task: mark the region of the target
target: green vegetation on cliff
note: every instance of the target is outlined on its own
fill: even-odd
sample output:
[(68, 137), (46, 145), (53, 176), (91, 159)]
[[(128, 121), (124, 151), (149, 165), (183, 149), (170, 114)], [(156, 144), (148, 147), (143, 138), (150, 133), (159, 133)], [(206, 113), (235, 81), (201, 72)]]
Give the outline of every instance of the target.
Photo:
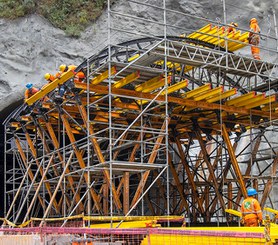
[(0, 18), (4, 18), (15, 19), (32, 13), (36, 13), (42, 15), (47, 19), (55, 26), (64, 30), (67, 35), (76, 37), (93, 21), (100, 16), (102, 12), (106, 5), (107, 0), (0, 0)]

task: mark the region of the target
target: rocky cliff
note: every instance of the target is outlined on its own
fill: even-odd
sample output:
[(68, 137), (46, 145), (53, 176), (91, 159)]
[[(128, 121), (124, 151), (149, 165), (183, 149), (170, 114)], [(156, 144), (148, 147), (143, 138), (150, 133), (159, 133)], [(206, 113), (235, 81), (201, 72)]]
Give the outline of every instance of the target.
[[(0, 19), (0, 30), (1, 34), (0, 51), (0, 112), (11, 104), (23, 99), (23, 95), (26, 82), (32, 82), (35, 86), (40, 87), (45, 83), (43, 76), (46, 72), (56, 72), (59, 64), (64, 63), (70, 64), (71, 63), (78, 64), (85, 59), (104, 47), (107, 39), (107, 12), (104, 12), (98, 20), (86, 29), (79, 39), (67, 37), (63, 31), (54, 27), (45, 19), (37, 15), (32, 15), (11, 21), (11, 20)], [(227, 23), (233, 21), (237, 21), (240, 27), (248, 30), (248, 22), (251, 17), (255, 17), (259, 20), (263, 34), (275, 36), (272, 7), (278, 13), (278, 3), (271, 0), (260, 1), (256, 0), (241, 1), (237, 0), (226, 0), (226, 9)], [(191, 14), (215, 21), (224, 21), (223, 2), (220, 0), (204, 0), (198, 1), (176, 0), (166, 0), (167, 8), (180, 11), (187, 14)], [(151, 6), (141, 6), (135, 3), (124, 1), (117, 1), (112, 7), (112, 11), (117, 11), (153, 21), (163, 21), (163, 12), (151, 7), (153, 5), (158, 5), (162, 6), (162, 1), (147, 0), (146, 2)], [(169, 35), (179, 35), (185, 32), (190, 32), (199, 28), (205, 24), (205, 22), (188, 16), (182, 16), (172, 13), (167, 16), (167, 24), (179, 26), (182, 29), (169, 27), (167, 31)], [(163, 34), (163, 26), (152, 23), (141, 22), (122, 16), (113, 15), (117, 23), (116, 27), (158, 35)], [(114, 43), (125, 41), (131, 36), (117, 33), (111, 36)], [(266, 38), (261, 43), (267, 47), (276, 48), (275, 41)], [(274, 62), (276, 57), (265, 50), (264, 58)], [(242, 52), (249, 56), (249, 48)]]

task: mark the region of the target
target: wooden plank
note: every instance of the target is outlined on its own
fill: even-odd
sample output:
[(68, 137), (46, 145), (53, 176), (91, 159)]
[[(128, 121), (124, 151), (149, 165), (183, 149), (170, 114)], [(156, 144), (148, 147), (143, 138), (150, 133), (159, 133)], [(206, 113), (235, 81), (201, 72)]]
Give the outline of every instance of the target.
[(219, 191), (219, 186), (217, 182), (216, 175), (215, 177), (214, 171), (210, 162), (205, 145), (200, 132), (201, 131), (197, 130), (196, 129), (195, 134), (199, 142), (200, 148), (201, 146), (201, 150), (203, 153), (203, 158), (207, 166), (207, 167), (212, 179), (212, 183), (214, 187), (215, 193), (220, 203), (222, 209), (225, 211), (225, 203), (222, 196)]
[[(77, 146), (75, 143), (76, 141), (71, 129), (70, 125), (67, 119), (65, 114), (61, 114), (61, 118), (65, 127), (66, 131), (67, 134), (69, 138), (76, 156), (81, 169), (87, 168), (86, 167), (86, 165), (83, 159), (82, 155)], [(99, 212), (103, 212), (102, 211), (98, 198), (98, 197), (96, 193), (92, 187), (90, 190), (90, 192), (92, 197), (95, 203), (96, 207)], [(88, 174), (85, 170), (84, 175), (84, 177), (87, 184), (87, 185), (91, 185), (91, 183), (89, 181)]]
[(182, 184), (180, 183), (179, 178), (172, 161), (171, 156), (172, 155), (168, 154), (169, 164), (170, 170), (173, 176), (174, 180), (175, 181), (178, 192), (179, 192), (182, 205), (186, 208), (187, 211), (189, 211), (189, 207), (187, 202), (186, 199), (185, 193), (184, 193)]
[(129, 172), (124, 172), (123, 177), (124, 182), (123, 187), (123, 211), (125, 215), (128, 213), (129, 209), (129, 194), (130, 196), (129, 185), (130, 176)]
[(192, 191), (192, 195), (195, 201), (197, 201), (199, 209), (201, 213), (204, 213), (204, 209), (201, 202), (199, 196), (198, 198), (198, 193), (197, 188), (195, 184), (193, 173), (191, 173), (189, 166), (189, 164), (186, 159), (185, 154), (182, 148), (181, 142), (179, 137), (176, 137), (175, 140), (178, 150), (180, 159), (181, 159), (181, 162), (185, 170), (188, 177), (189, 184), (191, 185)]
[[(144, 172), (139, 184), (136, 191), (132, 201), (131, 206), (133, 207), (139, 198), (143, 190), (146, 183), (148, 177), (150, 173), (150, 170), (149, 170), (145, 172)], [(152, 152), (149, 158), (148, 163), (150, 164), (154, 163), (155, 159), (156, 159), (157, 153), (160, 147), (160, 145), (165, 136), (163, 134), (159, 136), (158, 137), (153, 147)], [(166, 125), (166, 120), (170, 120), (166, 118), (160, 130), (160, 131), (162, 134), (165, 129)]]
[[(44, 172), (42, 168), (41, 169), (40, 164), (37, 158), (37, 154), (36, 149), (34, 145), (28, 132), (26, 130), (25, 135), (26, 139), (28, 144), (31, 151), (31, 153), (35, 161), (37, 166), (39, 169), (41, 176), (44, 176)], [(50, 197), (51, 199), (52, 197), (52, 193), (51, 188), (49, 182), (46, 182), (45, 185), (47, 191)], [(53, 203), (53, 205), (57, 213), (60, 213), (57, 201), (54, 198)], [(45, 175), (45, 180), (47, 180), (47, 178)]]
[(222, 124), (222, 136), (226, 144), (227, 148), (230, 158), (232, 165), (238, 180), (239, 185), (244, 197), (246, 198), (247, 197), (247, 193), (244, 181), (243, 182), (243, 177), (239, 167), (238, 163), (236, 159), (235, 153), (233, 150), (232, 143), (231, 145), (230, 139), (228, 134), (227, 129), (225, 124)]
[[(54, 131), (51, 123), (47, 120), (46, 119), (45, 124), (53, 144), (55, 150), (56, 150), (59, 159), (65, 166), (65, 162), (61, 153), (59, 150), (59, 143)], [(81, 210), (84, 210), (84, 206), (82, 201), (81, 203), (80, 200), (81, 199), (80, 197), (79, 190), (76, 190), (75, 188), (74, 181), (72, 177), (73, 176), (67, 175), (71, 172), (70, 171), (69, 169), (66, 169), (67, 179), (72, 191), (75, 196), (76, 200), (76, 203), (80, 202), (79, 206)], [(76, 194), (74, 193), (77, 192)]]

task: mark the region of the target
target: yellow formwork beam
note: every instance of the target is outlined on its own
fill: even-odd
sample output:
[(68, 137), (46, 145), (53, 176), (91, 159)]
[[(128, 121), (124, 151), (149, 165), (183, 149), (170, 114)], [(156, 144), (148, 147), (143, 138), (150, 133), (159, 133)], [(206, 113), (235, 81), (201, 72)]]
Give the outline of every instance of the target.
[(130, 74), (127, 76), (114, 83), (112, 87), (116, 88), (120, 88), (134, 81), (140, 77), (140, 72), (138, 71), (136, 72), (135, 72), (131, 74)]
[[(165, 85), (165, 78), (163, 78), (158, 81), (159, 82), (154, 83), (147, 87), (142, 90), (143, 94), (144, 93), (150, 92), (156, 89)], [(171, 81), (171, 77), (169, 75), (167, 78), (167, 83), (168, 85)]]
[(229, 49), (233, 46), (237, 45), (239, 43), (234, 41), (233, 40), (237, 40), (238, 41), (241, 36), (241, 31), (239, 30), (235, 32), (233, 37), (231, 38), (232, 40), (228, 40), (228, 49)]
[(221, 94), (223, 91), (223, 86), (221, 86), (210, 90), (211, 91), (206, 91), (193, 97), (194, 101), (198, 101), (210, 98), (213, 96), (218, 95), (216, 94)]
[(202, 35), (211, 29), (212, 25), (213, 24), (207, 24), (207, 25), (201, 28), (195, 32), (187, 36), (188, 38), (192, 38), (195, 39)]
[(273, 209), (268, 207), (264, 207), (264, 210), (268, 212), (274, 213), (274, 214), (278, 215), (278, 210)]
[(241, 96), (231, 99), (224, 104), (227, 105), (228, 105), (228, 106), (236, 104), (241, 102), (245, 100), (248, 100), (255, 97), (256, 93), (257, 92), (251, 91), (253, 92), (249, 92), (248, 94), (245, 94)]
[(227, 46), (229, 41), (228, 40), (233, 38), (234, 34), (232, 31), (231, 33), (230, 33), (225, 37), (228, 39), (222, 38), (217, 42), (216, 41), (215, 45), (224, 46), (225, 46), (225, 41), (227, 41)]
[(129, 62), (130, 62), (136, 59), (141, 55), (139, 54), (135, 54), (135, 55), (129, 58), (128, 61)]
[(215, 96), (211, 98), (207, 99), (207, 102), (212, 103), (220, 100), (225, 99), (236, 94), (237, 93), (237, 89), (235, 88), (224, 92), (221, 94), (217, 96)]
[(242, 42), (243, 43), (239, 43), (233, 42), (230, 46), (229, 44), (228, 48), (230, 51), (235, 51), (241, 48), (246, 46), (247, 44), (248, 46), (248, 40), (249, 32), (246, 32), (242, 34), (238, 39), (238, 41)]
[[(106, 71), (93, 78), (90, 82), (91, 84), (96, 85), (100, 83), (104, 80), (108, 78), (109, 77), (109, 70), (106, 70)], [(114, 75), (116, 72), (116, 67), (112, 66), (114, 67), (111, 67), (111, 73), (110, 75)]]
[(111, 216), (84, 216), (83, 220), (88, 221), (103, 221), (101, 222), (110, 221), (138, 221), (155, 220), (161, 220), (166, 221), (177, 220), (181, 220), (185, 217), (181, 216), (178, 216), (174, 215), (172, 216)]
[(218, 42), (223, 39), (223, 36), (224, 38), (226, 34), (224, 26), (222, 29), (221, 27), (215, 36), (216, 37), (209, 42), (212, 44), (217, 45)]
[(160, 223), (159, 225), (155, 220), (145, 220), (143, 221), (139, 221), (125, 222), (119, 223), (121, 222), (116, 222), (112, 223), (112, 227), (111, 227), (111, 223), (107, 223), (97, 224), (90, 225), (90, 228), (145, 228), (148, 227), (148, 228), (161, 227)]
[(61, 77), (56, 79), (52, 82), (44, 86), (42, 89), (32, 96), (25, 101), (29, 106), (33, 104), (37, 101), (41, 99), (56, 88), (59, 86), (57, 85), (61, 85), (66, 82), (71, 78), (74, 76), (74, 72), (71, 70), (69, 70), (61, 75)]
[(241, 212), (231, 209), (225, 209), (225, 213), (226, 212), (239, 217), (243, 217), (242, 216)]
[(193, 97), (199, 94), (211, 89), (211, 84), (207, 83), (209, 84), (206, 84), (195, 89), (185, 93), (185, 98), (187, 98), (188, 99)]
[[(142, 245), (157, 244), (155, 245), (174, 244), (182, 244), (201, 245), (205, 244), (224, 245), (269, 245), (274, 243), (266, 243), (265, 238), (244, 237), (240, 237), (234, 236), (236, 237), (220, 235), (216, 236), (207, 236), (198, 234), (194, 235), (180, 234), (168, 234), (166, 230), (164, 234), (158, 234), (152, 233), (145, 237), (140, 244)], [(260, 233), (263, 233), (263, 229), (261, 226)], [(214, 232), (219, 232), (216, 228)], [(196, 227), (195, 230), (199, 230), (199, 226), (198, 229)], [(182, 229), (188, 229), (187, 228)], [(250, 231), (250, 226), (249, 229)]]
[(199, 40), (206, 41), (204, 42), (209, 42), (209, 40), (213, 39), (215, 34), (219, 29), (219, 27), (217, 26), (213, 26), (215, 27), (211, 28), (211, 30), (207, 32), (207, 35), (204, 35), (199, 38)]
[(266, 104), (271, 103), (276, 101), (276, 96), (274, 95), (267, 97), (255, 102), (249, 104), (245, 106), (246, 109), (250, 109), (253, 108)]
[(160, 75), (158, 76), (153, 78), (141, 84), (136, 86), (135, 89), (135, 91), (139, 92), (155, 83), (159, 82), (163, 77), (164, 76)]
[(255, 95), (255, 96), (247, 100), (240, 101), (239, 103), (233, 104), (234, 106), (239, 107), (246, 106), (250, 104), (255, 103), (264, 99), (265, 98), (265, 94), (258, 94), (260, 95)]
[[(168, 87), (167, 92), (169, 94), (174, 92), (187, 86), (188, 84), (188, 80), (185, 80), (181, 81), (175, 84)], [(164, 92), (161, 92), (161, 96), (162, 95), (166, 94), (166, 91), (162, 91)]]

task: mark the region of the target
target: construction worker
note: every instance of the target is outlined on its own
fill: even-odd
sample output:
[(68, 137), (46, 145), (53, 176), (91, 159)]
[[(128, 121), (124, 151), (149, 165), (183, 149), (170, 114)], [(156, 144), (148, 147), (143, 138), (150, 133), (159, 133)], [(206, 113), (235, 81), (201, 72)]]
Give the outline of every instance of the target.
[(56, 78), (55, 77), (55, 76), (49, 73), (46, 73), (44, 76), (45, 80), (49, 83), (53, 82)]
[(256, 18), (252, 18), (250, 21), (250, 28), (248, 40), (251, 45), (251, 52), (254, 59), (260, 60), (260, 50), (258, 46), (260, 42), (260, 38), (259, 34), (260, 32), (260, 28), (259, 26)]
[[(59, 71), (56, 75), (56, 77), (60, 77), (63, 73), (68, 71), (70, 70), (74, 71), (75, 70), (77, 66), (73, 65), (66, 66), (68, 65), (65, 64), (63, 64), (59, 66)], [(60, 76), (58, 75), (59, 73), (60, 75)]]
[(257, 192), (254, 188), (251, 188), (247, 190), (247, 194), (248, 196), (243, 202), (241, 206), (241, 211), (244, 224), (244, 226), (252, 227), (257, 226), (261, 223), (263, 218), (262, 216), (262, 212), (261, 207), (259, 203), (255, 198), (254, 196), (258, 193)]
[[(60, 74), (62, 74), (67, 71), (71, 70), (73, 71), (78, 67), (74, 65), (70, 65), (68, 66), (64, 64), (63, 64), (61, 65), (60, 65), (59, 69)], [(85, 74), (81, 71), (77, 72), (75, 72), (74, 81), (75, 82), (83, 82), (85, 78)]]
[(33, 95), (39, 91), (39, 89), (35, 88), (32, 83), (28, 83), (26, 86), (27, 90), (26, 88), (25, 95), (25, 101)]
[[(55, 78), (60, 78), (62, 74), (70, 70), (74, 71), (76, 68), (76, 66), (75, 65), (71, 65), (67, 66), (66, 64), (63, 64), (59, 66), (59, 71), (55, 76)], [(66, 91), (66, 88), (64, 84), (60, 85), (59, 86), (59, 94), (62, 98), (63, 97)]]
[(228, 25), (227, 32), (229, 35), (231, 32), (235, 33), (236, 31), (236, 27), (238, 27), (238, 24), (236, 22), (232, 22)]

